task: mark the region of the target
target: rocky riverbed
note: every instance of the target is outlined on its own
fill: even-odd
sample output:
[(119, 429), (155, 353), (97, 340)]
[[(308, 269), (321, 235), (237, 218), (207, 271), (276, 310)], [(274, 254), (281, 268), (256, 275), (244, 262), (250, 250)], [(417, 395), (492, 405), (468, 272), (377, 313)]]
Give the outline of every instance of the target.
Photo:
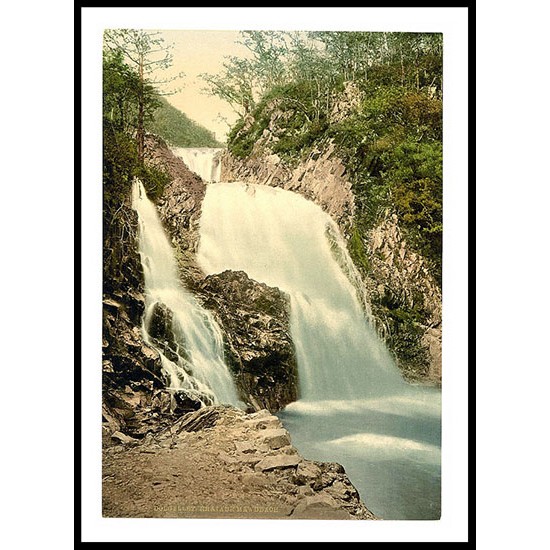
[(211, 406), (183, 415), (167, 429), (138, 440), (117, 432), (110, 436), (103, 449), (103, 516), (108, 517), (174, 517), (314, 519), (376, 519), (361, 501), (358, 493), (339, 464), (306, 460), (293, 447), (288, 433), (277, 418), (265, 410), (250, 414), (231, 407)]

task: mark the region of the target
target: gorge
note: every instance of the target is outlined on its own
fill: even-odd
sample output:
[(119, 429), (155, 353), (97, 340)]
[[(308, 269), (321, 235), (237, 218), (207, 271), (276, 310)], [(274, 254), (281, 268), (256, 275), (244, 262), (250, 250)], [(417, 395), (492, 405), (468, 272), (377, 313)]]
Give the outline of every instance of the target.
[[(437, 389), (407, 384), (376, 330), (370, 312), (363, 307), (362, 282), (337, 225), (318, 205), (296, 193), (264, 185), (227, 182), (208, 184), (199, 210), (196, 262), (207, 278), (223, 276), (221, 288), (232, 280), (242, 285), (242, 278), (263, 286), (260, 293), (283, 292), (287, 299), (288, 331), (298, 373), (285, 384), (294, 388), (284, 399), (263, 401), (263, 405), (276, 414), (287, 429), (298, 451), (307, 459), (341, 463), (374, 514), (385, 519), (438, 519), (440, 511), (440, 393)], [(212, 295), (205, 299), (205, 287), (227, 302), (220, 288), (198, 284), (196, 297), (179, 281), (175, 255), (153, 203), (147, 199), (142, 183), (135, 181), (132, 202), (139, 218), (139, 246), (145, 281), (145, 306), (142, 329), (145, 342), (159, 352), (166, 382), (173, 399), (202, 406), (222, 403), (244, 409), (262, 402), (261, 393), (254, 398), (250, 390), (224, 346), (234, 332), (228, 319), (205, 310), (199, 302), (212, 305)], [(254, 336), (261, 340), (267, 333), (260, 330)], [(164, 321), (161, 331), (150, 327)], [(228, 273), (244, 273), (236, 279)], [(276, 387), (271, 380), (266, 387)]]

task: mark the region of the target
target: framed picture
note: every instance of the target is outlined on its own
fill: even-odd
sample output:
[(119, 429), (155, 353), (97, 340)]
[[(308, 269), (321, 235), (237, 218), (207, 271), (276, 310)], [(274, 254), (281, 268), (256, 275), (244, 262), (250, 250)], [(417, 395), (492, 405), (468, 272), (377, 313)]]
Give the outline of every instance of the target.
[[(468, 8), (458, 8), (145, 8), (82, 8), (82, 22), (84, 191), (99, 210), (85, 213), (82, 227), (89, 230), (94, 252), (85, 283), (100, 289), (102, 311), (91, 301), (86, 333), (97, 336), (84, 356), (82, 405), (84, 438), (82, 534), (90, 540), (200, 540), (197, 519), (217, 525), (204, 540), (241, 540), (243, 521), (257, 519), (246, 540), (280, 540), (280, 520), (296, 540), (456, 540), (467, 535), (467, 431), (455, 419), (467, 415), (468, 352), (461, 344), (467, 289), (457, 264), (462, 259), (467, 199), (467, 81)], [(130, 535), (121, 518), (140, 519)]]

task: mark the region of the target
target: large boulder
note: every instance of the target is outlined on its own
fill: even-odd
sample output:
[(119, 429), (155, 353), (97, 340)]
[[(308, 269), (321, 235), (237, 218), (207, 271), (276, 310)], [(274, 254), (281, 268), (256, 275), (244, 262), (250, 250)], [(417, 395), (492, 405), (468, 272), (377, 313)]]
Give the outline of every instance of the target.
[(226, 359), (234, 375), (243, 400), (274, 412), (279, 410), (289, 403), (296, 400), (298, 396), (296, 355), (289, 328), (289, 297), (277, 288), (273, 288), (249, 278), (245, 272), (228, 270), (222, 273), (208, 276), (198, 284), (197, 292), (202, 296), (205, 306), (215, 312), (225, 333), (226, 339)]

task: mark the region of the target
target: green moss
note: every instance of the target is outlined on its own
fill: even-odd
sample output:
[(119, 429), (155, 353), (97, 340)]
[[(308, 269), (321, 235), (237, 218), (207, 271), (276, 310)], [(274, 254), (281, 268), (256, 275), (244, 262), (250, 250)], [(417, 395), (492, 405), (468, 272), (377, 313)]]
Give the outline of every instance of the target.
[(135, 175), (140, 178), (146, 190), (148, 197), (154, 202), (158, 200), (162, 195), (165, 187), (170, 183), (171, 179), (169, 175), (164, 171), (152, 166), (140, 166), (135, 170)]
[(365, 246), (361, 237), (361, 232), (357, 225), (354, 225), (351, 230), (348, 242), (348, 248), (350, 255), (356, 266), (357, 266), (367, 274), (370, 270), (370, 265), (365, 250)]

